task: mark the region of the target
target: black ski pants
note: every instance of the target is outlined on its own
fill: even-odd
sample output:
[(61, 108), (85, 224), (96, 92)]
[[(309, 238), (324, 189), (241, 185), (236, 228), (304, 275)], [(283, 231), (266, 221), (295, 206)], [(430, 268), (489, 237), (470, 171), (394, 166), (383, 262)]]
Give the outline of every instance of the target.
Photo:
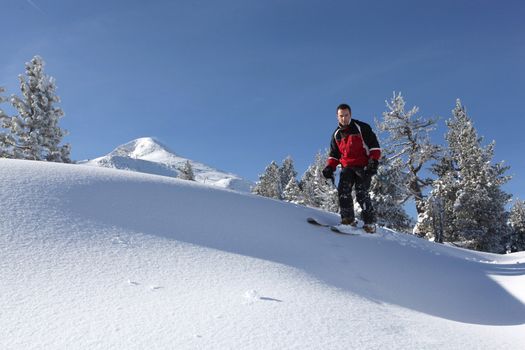
[(352, 189), (355, 188), (356, 199), (362, 209), (361, 218), (365, 224), (371, 224), (375, 222), (375, 215), (369, 193), (371, 182), (371, 177), (363, 168), (353, 167), (346, 167), (341, 170), (338, 188), (338, 193), (341, 218), (355, 219), (353, 202)]

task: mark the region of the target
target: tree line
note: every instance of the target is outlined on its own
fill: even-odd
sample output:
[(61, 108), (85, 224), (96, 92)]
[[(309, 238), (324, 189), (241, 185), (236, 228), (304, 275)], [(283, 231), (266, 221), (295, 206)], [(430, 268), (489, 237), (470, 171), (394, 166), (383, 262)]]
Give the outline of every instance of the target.
[[(430, 133), (437, 126), (438, 118), (425, 118), (419, 115), (419, 109), (415, 106), (407, 111), (402, 93), (395, 93), (386, 103), (387, 110), (382, 113), (382, 119), (376, 121), (383, 152), (378, 174), (372, 178), (371, 197), (375, 207), (378, 224), (440, 243), (448, 243), (475, 250), (499, 253), (512, 252), (525, 250), (525, 201), (516, 200), (509, 211), (507, 207), (513, 196), (503, 191), (502, 186), (512, 178), (506, 173), (510, 167), (493, 161), (495, 142), (485, 146), (464, 106), (457, 100), (450, 119), (446, 121), (447, 130), (443, 146), (431, 142)], [(321, 172), (326, 164), (327, 152), (319, 152), (299, 181), (291, 157), (286, 158), (280, 167), (274, 160), (260, 176), (252, 192), (259, 195), (334, 212), (338, 212), (337, 193), (334, 184), (324, 178)], [(405, 210), (406, 204), (412, 202), (415, 206), (417, 217), (414, 221)], [(360, 211), (359, 206), (355, 206), (356, 214)]]

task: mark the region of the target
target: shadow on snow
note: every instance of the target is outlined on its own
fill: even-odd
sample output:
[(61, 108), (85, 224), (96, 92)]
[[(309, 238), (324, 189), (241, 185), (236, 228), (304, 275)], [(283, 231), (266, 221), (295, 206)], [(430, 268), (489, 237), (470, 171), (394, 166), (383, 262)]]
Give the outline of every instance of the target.
[(66, 209), (79, 218), (99, 221), (100, 225), (118, 226), (126, 230), (185, 242), (197, 245), (275, 262), (299, 269), (332, 286), (379, 303), (388, 303), (446, 319), (473, 324), (496, 325), (516, 325), (525, 323), (525, 305), (492, 279), (490, 275), (525, 276), (525, 264), (503, 265), (482, 262), (479, 254), (456, 250), (452, 248), (424, 241), (411, 236), (380, 230), (377, 235), (351, 237), (332, 234), (327, 229), (306, 224), (305, 217), (315, 215), (334, 220), (335, 216), (315, 210), (252, 196), (195, 186), (171, 185), (145, 182), (138, 186), (133, 182), (107, 181), (72, 189), (75, 193), (69, 198), (80, 198), (82, 202), (68, 203)]

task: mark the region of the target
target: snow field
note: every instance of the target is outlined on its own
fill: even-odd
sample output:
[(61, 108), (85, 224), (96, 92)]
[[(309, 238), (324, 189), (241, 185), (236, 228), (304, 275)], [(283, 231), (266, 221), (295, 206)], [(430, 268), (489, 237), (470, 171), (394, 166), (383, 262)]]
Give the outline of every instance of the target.
[(221, 349), (230, 348), (270, 349), (365, 349), (386, 348), (409, 349), (520, 349), (525, 342), (523, 283), (525, 254), (499, 256), (442, 246), (383, 229), (374, 236), (344, 237), (304, 222), (307, 216), (320, 216), (327, 220), (336, 220), (334, 215), (289, 204), (164, 177), (83, 166), (11, 160), (0, 160), (2, 167), (0, 201), (0, 347), (4, 349), (79, 348)]

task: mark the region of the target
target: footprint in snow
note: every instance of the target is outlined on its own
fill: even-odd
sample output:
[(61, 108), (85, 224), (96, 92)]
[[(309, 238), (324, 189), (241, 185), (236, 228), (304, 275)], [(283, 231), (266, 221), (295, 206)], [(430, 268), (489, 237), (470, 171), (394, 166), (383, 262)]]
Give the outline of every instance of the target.
[(126, 247), (130, 246), (131, 244), (132, 243), (128, 240), (124, 239), (119, 236), (116, 236), (111, 239), (111, 243), (115, 245), (120, 245)]
[[(153, 291), (161, 289), (165, 288), (164, 287), (156, 285), (149, 285), (148, 288), (149, 289)], [(127, 283), (131, 286), (139, 286), (140, 284), (139, 282), (133, 281), (129, 279), (128, 279)]]
[(284, 301), (278, 299), (269, 297), (261, 296), (259, 294), (256, 290), (250, 290), (245, 292), (243, 296), (247, 301), (248, 304), (251, 304), (259, 300), (265, 301), (282, 302)]

